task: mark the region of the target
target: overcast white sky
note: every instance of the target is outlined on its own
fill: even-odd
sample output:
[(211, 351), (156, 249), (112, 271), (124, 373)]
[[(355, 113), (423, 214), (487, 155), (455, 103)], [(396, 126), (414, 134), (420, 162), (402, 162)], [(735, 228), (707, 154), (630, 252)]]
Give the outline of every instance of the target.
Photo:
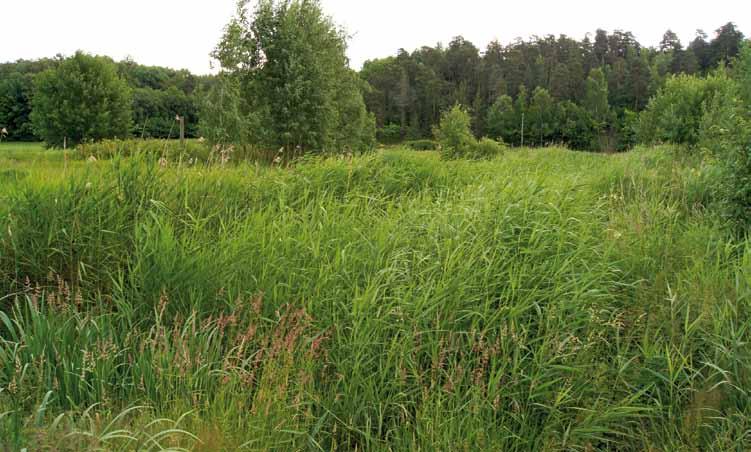
[[(365, 60), (395, 54), (400, 47), (412, 51), (419, 46), (446, 43), (459, 33), (482, 49), (490, 40), (498, 38), (504, 45), (517, 37), (527, 38), (533, 35), (564, 34), (580, 39), (597, 28), (631, 30), (643, 45), (656, 45), (666, 29), (672, 28), (686, 45), (693, 38), (696, 29), (703, 28), (711, 37), (720, 25), (733, 20), (747, 36), (751, 33), (751, 0), (632, 0), (612, 2), (600, 0), (528, 0), (524, 1), (476, 0), (322, 0), (325, 10), (352, 35), (349, 52), (353, 67), (358, 70)], [(78, 49), (119, 59), (132, 56), (138, 63), (188, 69), (196, 73), (211, 73), (209, 53), (220, 38), (222, 29), (236, 9), (234, 0), (3, 0), (0, 4), (0, 61), (37, 58), (61, 53), (67, 55)]]

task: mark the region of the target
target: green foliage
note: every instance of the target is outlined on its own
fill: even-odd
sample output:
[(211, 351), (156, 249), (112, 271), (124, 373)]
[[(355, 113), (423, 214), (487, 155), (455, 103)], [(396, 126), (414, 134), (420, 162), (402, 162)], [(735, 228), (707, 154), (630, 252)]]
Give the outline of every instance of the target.
[(441, 122), (434, 132), (436, 140), (440, 146), (441, 157), (446, 160), (459, 159), (491, 159), (503, 154), (505, 147), (503, 142), (488, 138), (484, 138), (478, 141), (473, 136), (471, 130), (471, 120), (469, 114), (464, 108), (457, 104), (442, 115)]
[(201, 78), (193, 75), (185, 70), (176, 70), (160, 67), (151, 67), (138, 64), (129, 59), (118, 62), (118, 72), (133, 90), (133, 127), (132, 134), (137, 137), (154, 138), (176, 138), (179, 133), (178, 125), (174, 118), (178, 115), (185, 118), (185, 132), (187, 137), (197, 137), (198, 116), (197, 91), (207, 81), (207, 77)]
[(504, 95), (497, 98), (488, 111), (486, 121), (486, 130), (490, 137), (508, 142), (516, 142), (520, 123), (520, 118), (514, 108), (513, 100), (509, 95)]
[(619, 134), (620, 138), (619, 143), (619, 151), (630, 150), (639, 144), (639, 137), (640, 119), (639, 114), (633, 111), (626, 109), (623, 113), (623, 117), (621, 121), (619, 121), (620, 127)]
[(397, 124), (387, 124), (377, 130), (377, 137), (379, 142), (386, 144), (393, 144), (399, 142), (402, 138), (402, 131), (401, 127)]
[(751, 117), (751, 41), (746, 41), (742, 47), (738, 59), (734, 62), (732, 72), (733, 77), (737, 82), (740, 90), (739, 94), (746, 107), (747, 115)]
[[(178, 130), (174, 117), (178, 114), (186, 118), (186, 136), (195, 138), (198, 119), (195, 92), (201, 84), (210, 84), (213, 76), (197, 77), (184, 70), (175, 70), (159, 67), (149, 67), (137, 64), (131, 60), (125, 60), (117, 63), (117, 73), (126, 81), (133, 93), (133, 120), (132, 135), (137, 136), (165, 138), (177, 136)], [(31, 116), (34, 81), (36, 75), (48, 69), (56, 68), (62, 61), (59, 57), (55, 59), (43, 59), (31, 61), (21, 60), (10, 63), (0, 63), (0, 127), (5, 126), (9, 132), (8, 138), (12, 141), (37, 141), (32, 125)]]
[[(261, 0), (251, 14), (247, 9), (247, 2), (239, 1), (237, 15), (226, 28), (225, 33), (214, 53), (222, 66), (225, 76), (236, 79), (240, 99), (235, 102), (246, 122), (257, 126), (244, 137), (251, 141), (236, 143), (276, 149), (284, 148), (286, 157), (308, 152), (362, 150), (373, 145), (375, 132), (374, 118), (366, 112), (362, 95), (363, 88), (347, 65), (345, 35), (322, 11), (317, 0)], [(221, 123), (216, 119), (207, 119), (206, 124)]]
[(566, 143), (574, 149), (581, 150), (601, 150), (598, 138), (601, 131), (598, 123), (594, 121), (589, 111), (581, 107), (570, 101), (565, 101), (557, 104), (557, 127), (560, 131), (562, 141)]
[(739, 53), (744, 40), (744, 35), (736, 26), (733, 22), (729, 22), (716, 30), (716, 38), (710, 43), (711, 55), (711, 62), (715, 65), (728, 65)]
[(708, 94), (704, 104), (699, 133), (698, 148), (708, 157), (714, 173), (712, 182), (716, 191), (715, 196), (718, 203), (720, 213), (729, 220), (738, 232), (746, 234), (751, 223), (751, 116), (749, 112), (749, 104), (744, 102), (744, 87), (742, 83), (749, 76), (743, 72), (751, 68), (744, 65), (741, 58), (735, 69), (735, 80), (727, 78), (721, 74), (708, 78)]
[(707, 184), (712, 187), (715, 204), (722, 217), (731, 222), (737, 231), (746, 232), (751, 220), (751, 164), (749, 160), (749, 146), (751, 142), (750, 116), (748, 106), (744, 101), (744, 86), (737, 82), (745, 80), (743, 57), (737, 62), (731, 79), (725, 71), (718, 71), (707, 77), (681, 76), (668, 79), (665, 86), (650, 102), (649, 106), (641, 115), (639, 129), (641, 139), (650, 142), (661, 141), (684, 145), (684, 149), (704, 157), (708, 175)]
[(422, 140), (414, 140), (405, 142), (403, 145), (409, 149), (417, 151), (427, 151), (436, 150), (439, 148), (439, 144), (436, 141), (424, 139)]
[[(718, 172), (715, 182), (721, 212), (731, 223), (740, 235), (747, 235), (751, 222), (751, 145), (746, 144), (736, 147), (723, 146), (725, 151), (722, 162), (717, 168)], [(746, 141), (751, 144), (751, 139)]]
[(505, 144), (501, 141), (499, 141), (485, 137), (472, 144), (470, 155), (468, 157), (472, 159), (492, 159), (501, 156), (506, 150)]
[(240, 93), (240, 85), (237, 79), (224, 75), (220, 75), (212, 86), (200, 96), (200, 120), (199, 127), (200, 135), (212, 143), (225, 145), (235, 143), (248, 143), (252, 141), (252, 135), (261, 128), (257, 115), (243, 113), (248, 110)]
[[(572, 124), (581, 129), (590, 129), (577, 119), (559, 118), (550, 131), (538, 123), (529, 123), (535, 129), (532, 134), (525, 126), (525, 143), (564, 143), (573, 148), (593, 150), (628, 149), (633, 143), (630, 127), (623, 123), (626, 109), (640, 113), (669, 76), (680, 73), (705, 74), (720, 64), (728, 64), (737, 52), (743, 36), (733, 24), (726, 24), (711, 41), (701, 31), (686, 49), (674, 33), (668, 31), (662, 50), (640, 44), (631, 32), (598, 30), (593, 41), (589, 38), (579, 41), (566, 36), (539, 36), (502, 45), (493, 41), (484, 49), (480, 49), (459, 35), (447, 46), (423, 46), (411, 52), (401, 49), (395, 55), (366, 62), (360, 74), (373, 88), (364, 96), (369, 110), (375, 114), (378, 127), (397, 123), (401, 128), (401, 138), (429, 137), (433, 128), (440, 120), (440, 114), (456, 103), (468, 106), (473, 117), (473, 131), (476, 136), (502, 137), (508, 144), (521, 145), (521, 115), (529, 113), (518, 104), (526, 105), (537, 88), (546, 89), (555, 103), (572, 102), (586, 111), (595, 123), (595, 139), (571, 139)], [(498, 97), (509, 95), (516, 106), (516, 121), (501, 120), (493, 109)], [(498, 124), (516, 124), (516, 132), (497, 130)]]
[(107, 58), (88, 55), (79, 51), (75, 55), (61, 62), (56, 68), (47, 70), (36, 76), (34, 85), (33, 110), (31, 115), (36, 133), (51, 147), (62, 147), (65, 141), (72, 146), (79, 143), (116, 137), (123, 138), (129, 134), (131, 123), (131, 93), (126, 83), (118, 76), (115, 64)]
[(556, 130), (555, 105), (553, 99), (546, 89), (539, 87), (534, 90), (528, 109), (526, 134), (529, 136), (529, 142), (542, 146), (550, 143)]
[(639, 130), (640, 141), (647, 143), (656, 143), (661, 142), (687, 145), (692, 146), (699, 142), (700, 127), (706, 104), (716, 86), (723, 84), (726, 79), (723, 75), (716, 75), (707, 79), (686, 75), (681, 75), (668, 78), (663, 88), (651, 99), (647, 108), (641, 115)]
[(0, 63), (0, 127), (7, 130), (7, 139), (11, 141), (38, 141), (33, 129), (31, 119), (31, 100), (33, 93), (33, 79), (35, 75), (58, 64), (58, 60), (44, 59), (33, 61), (21, 60), (11, 63)]
[(728, 148), (736, 149), (748, 145), (751, 132), (747, 128), (747, 120), (745, 106), (741, 100), (739, 93), (739, 84), (724, 76), (714, 76), (706, 80), (707, 85), (705, 98), (702, 104), (702, 114), (699, 122), (697, 146), (706, 154), (718, 158), (724, 158)]
[(436, 140), (440, 145), (441, 154), (444, 159), (454, 159), (461, 158), (468, 155), (472, 152), (472, 148), (476, 141), (471, 131), (471, 119), (469, 114), (464, 108), (457, 104), (452, 108), (444, 113), (438, 126), (434, 131), (434, 135)]
[(600, 450), (748, 450), (750, 362), (747, 352), (751, 261), (747, 241), (731, 237), (702, 208), (707, 188), (694, 162), (666, 149), (639, 149), (625, 155), (605, 156), (551, 149), (520, 150), (489, 161), (440, 161), (434, 154), (392, 150), (351, 158), (311, 158), (285, 170), (244, 165), (221, 168), (159, 167), (152, 159), (133, 157), (94, 162), (64, 161), (62, 152), (25, 149), (23, 161), (3, 144), (0, 159), (13, 154), (15, 169), (29, 176), (0, 179), (0, 281), (5, 297), (0, 314), (0, 448), (12, 450), (142, 450), (162, 448), (196, 450)]
[(13, 141), (20, 140), (25, 141), (32, 140), (34, 136), (30, 121), (31, 107), (29, 99), (32, 90), (31, 77), (17, 72), (13, 72), (6, 77), (0, 78), (0, 129), (5, 129), (7, 132), (7, 137), (2, 137)]
[[(0, 152), (0, 449), (17, 450), (625, 450), (751, 450), (751, 353), (751, 305), (751, 121), (747, 81), (751, 80), (751, 49), (742, 50), (729, 75), (720, 71), (706, 78), (669, 74), (704, 70), (712, 59), (730, 62), (739, 34), (730, 23), (710, 45), (700, 36), (685, 50), (673, 33), (667, 33), (659, 53), (638, 46), (630, 33), (598, 31), (594, 43), (547, 37), (503, 47), (495, 42), (484, 54), (464, 39), (365, 65), (367, 85), (343, 64), (343, 38), (313, 0), (261, 1), (250, 21), (243, 1), (218, 50), (225, 70), (202, 94), (202, 127), (210, 141), (108, 140), (82, 143), (72, 152), (44, 151), (38, 145), (1, 143)], [(130, 66), (119, 69), (136, 88), (138, 116), (151, 119), (190, 107), (193, 79), (179, 72)], [(365, 155), (311, 156), (285, 168), (246, 164), (270, 147), (275, 162), (305, 150), (356, 150), (372, 148), (375, 124), (401, 138), (433, 129), (442, 156), (393, 149)], [(681, 146), (637, 149), (620, 156), (593, 155), (556, 148), (507, 150), (501, 140), (474, 138), (472, 129), (520, 143), (522, 117), (525, 121), (525, 144), (563, 142), (579, 149), (598, 149), (616, 133), (622, 148), (634, 145), (637, 137)], [(4, 88), (22, 104), (15, 113), (0, 102), (0, 115), (23, 118), (23, 79), (13, 75)], [(429, 139), (404, 143), (410, 149), (435, 147)], [(656, 95), (642, 113), (650, 83)], [(377, 107), (369, 115), (362, 96)], [(727, 234), (728, 219), (740, 234)]]
[(591, 71), (585, 85), (585, 97), (582, 106), (591, 116), (595, 122), (598, 132), (601, 132), (608, 126), (611, 119), (611, 113), (610, 106), (608, 102), (609, 95), (608, 86), (604, 73), (599, 67)]
[(179, 126), (176, 120), (177, 115), (184, 116), (186, 125), (185, 137), (197, 137), (198, 112), (193, 97), (188, 95), (174, 87), (170, 87), (164, 90), (157, 90), (150, 88), (137, 88), (133, 90), (133, 112), (134, 116), (133, 127), (133, 135), (144, 138), (174, 138), (179, 136)]
[(582, 106), (585, 109), (591, 114), (594, 120), (598, 122), (600, 129), (604, 128), (610, 118), (610, 107), (608, 101), (609, 94), (607, 81), (603, 72), (599, 67), (591, 71), (585, 85), (585, 97)]
[(362, 95), (363, 91), (367, 89), (367, 85), (354, 71), (347, 71), (342, 77), (336, 91), (337, 116), (336, 121), (337, 126), (334, 133), (333, 140), (335, 150), (351, 151), (365, 151), (372, 150), (376, 143), (376, 127), (375, 116), (367, 111)]

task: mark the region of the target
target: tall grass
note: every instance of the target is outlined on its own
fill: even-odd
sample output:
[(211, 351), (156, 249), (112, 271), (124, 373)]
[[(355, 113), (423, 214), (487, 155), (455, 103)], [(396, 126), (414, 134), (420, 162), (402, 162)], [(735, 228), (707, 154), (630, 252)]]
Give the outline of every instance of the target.
[[(706, 191), (696, 167), (674, 158), (669, 149), (644, 149), (627, 155), (603, 156), (548, 149), (511, 152), (491, 162), (440, 161), (436, 154), (393, 151), (350, 159), (315, 159), (284, 170), (252, 166), (163, 167), (143, 156), (73, 166), (65, 178), (28, 177), (0, 187), (8, 204), (1, 210), (0, 279), (4, 295), (0, 317), (0, 438), (9, 448), (252, 450), (287, 449), (420, 450), (748, 450), (750, 426), (748, 327), (749, 291), (747, 243), (734, 241), (704, 205)], [(47, 170), (37, 162), (24, 169), (33, 175)]]

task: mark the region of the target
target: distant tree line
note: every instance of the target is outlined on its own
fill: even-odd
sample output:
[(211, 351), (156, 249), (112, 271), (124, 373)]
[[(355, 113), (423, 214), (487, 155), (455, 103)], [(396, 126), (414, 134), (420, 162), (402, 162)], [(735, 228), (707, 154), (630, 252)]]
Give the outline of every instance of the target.
[(673, 31), (667, 31), (657, 48), (642, 46), (630, 32), (597, 30), (592, 40), (589, 36), (580, 41), (566, 36), (535, 37), (526, 41), (518, 40), (507, 45), (494, 41), (482, 52), (472, 43), (461, 37), (454, 38), (447, 46), (423, 47), (410, 53), (401, 49), (396, 56), (367, 61), (360, 74), (372, 87), (365, 95), (366, 106), (376, 117), (379, 139), (386, 142), (429, 137), (444, 111), (457, 103), (467, 108), (472, 115), (474, 135), (504, 139), (508, 144), (521, 145), (523, 121), (525, 145), (542, 145), (553, 142), (566, 143), (578, 149), (623, 149), (633, 144), (636, 113), (641, 112), (669, 76), (675, 74), (704, 75), (720, 65), (727, 64), (737, 55), (745, 37), (731, 22), (718, 29), (712, 40), (701, 30), (685, 48)]
[[(184, 116), (186, 120), (186, 136), (197, 137), (198, 112), (197, 94), (200, 86), (210, 83), (212, 76), (196, 76), (185, 70), (177, 70), (161, 67), (140, 65), (129, 59), (117, 63), (106, 57), (97, 57), (103, 65), (112, 67), (115, 75), (126, 82), (128, 90), (126, 98), (128, 110), (133, 115), (129, 119), (127, 133), (132, 136), (141, 137), (164, 138), (177, 136), (176, 115)], [(59, 68), (67, 59), (59, 55), (54, 58), (47, 58), (33, 61), (25, 60), (0, 64), (0, 126), (7, 128), (9, 141), (36, 141), (44, 138), (41, 131), (35, 131), (32, 121), (32, 101), (34, 90), (34, 80), (43, 72)]]
[(247, 0), (239, 0), (236, 14), (225, 28), (223, 36), (212, 55), (222, 68), (217, 76), (196, 77), (188, 72), (140, 65), (130, 60), (115, 63), (112, 59), (79, 51), (70, 57), (8, 63), (0, 65), (0, 127), (8, 129), (12, 140), (43, 140), (48, 146), (58, 147), (111, 138), (164, 138), (177, 136), (177, 116), (185, 118), (187, 137), (201, 135), (227, 153), (238, 149), (276, 162), (313, 152), (354, 152), (371, 149), (375, 143), (375, 116), (367, 111), (362, 95), (369, 87), (350, 66), (346, 55), (347, 35), (323, 11), (318, 0), (258, 0), (252, 10)]
[(118, 72), (132, 89), (133, 129), (133, 135), (139, 137), (156, 138), (177, 137), (176, 115), (185, 116), (186, 137), (198, 137), (198, 95), (201, 88), (211, 82), (212, 76), (197, 76), (186, 70), (177, 70), (155, 66), (146, 66), (138, 64), (130, 59), (117, 63)]
[(33, 80), (36, 75), (54, 66), (59, 62), (54, 59), (41, 59), (32, 61), (28, 60), (20, 60), (16, 62), (0, 64), (0, 127), (4, 127), (8, 134), (7, 138), (12, 141), (37, 141), (31, 121), (31, 100), (33, 96)]
[(251, 11), (246, 1), (239, 0), (237, 15), (231, 20), (213, 55), (222, 68), (217, 76), (196, 76), (186, 71), (140, 65), (129, 59), (119, 62), (78, 52), (73, 56), (0, 64), (0, 126), (8, 130), (8, 140), (44, 140), (51, 145), (118, 137), (164, 138), (177, 136), (176, 115), (185, 117), (187, 137), (205, 136), (211, 143), (248, 146), (273, 152), (284, 148), (286, 155), (321, 150), (354, 150), (372, 147), (375, 135), (383, 143), (431, 137), (443, 114), (457, 105), (470, 116), (474, 138), (486, 137), (513, 145), (539, 146), (559, 142), (581, 150), (623, 150), (637, 144), (644, 122), (641, 112), (675, 74), (706, 76), (719, 67), (733, 65), (745, 38), (732, 22), (720, 27), (711, 39), (702, 31), (685, 47), (671, 30), (666, 32), (658, 47), (643, 47), (630, 32), (600, 30), (582, 40), (550, 36), (515, 41), (506, 45), (492, 41), (483, 52), (461, 36), (453, 39), (448, 46), (423, 47), (410, 53), (401, 49), (396, 56), (367, 61), (359, 74), (348, 68), (346, 34), (323, 12), (317, 0), (260, 0)]

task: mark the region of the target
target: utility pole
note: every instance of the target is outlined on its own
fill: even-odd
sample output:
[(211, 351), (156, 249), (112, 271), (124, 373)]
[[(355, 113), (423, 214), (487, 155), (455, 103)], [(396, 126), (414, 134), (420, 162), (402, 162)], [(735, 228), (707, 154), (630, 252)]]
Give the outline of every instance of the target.
[(524, 128), (525, 114), (526, 113), (522, 112), (521, 132), (521, 147), (524, 147)]

